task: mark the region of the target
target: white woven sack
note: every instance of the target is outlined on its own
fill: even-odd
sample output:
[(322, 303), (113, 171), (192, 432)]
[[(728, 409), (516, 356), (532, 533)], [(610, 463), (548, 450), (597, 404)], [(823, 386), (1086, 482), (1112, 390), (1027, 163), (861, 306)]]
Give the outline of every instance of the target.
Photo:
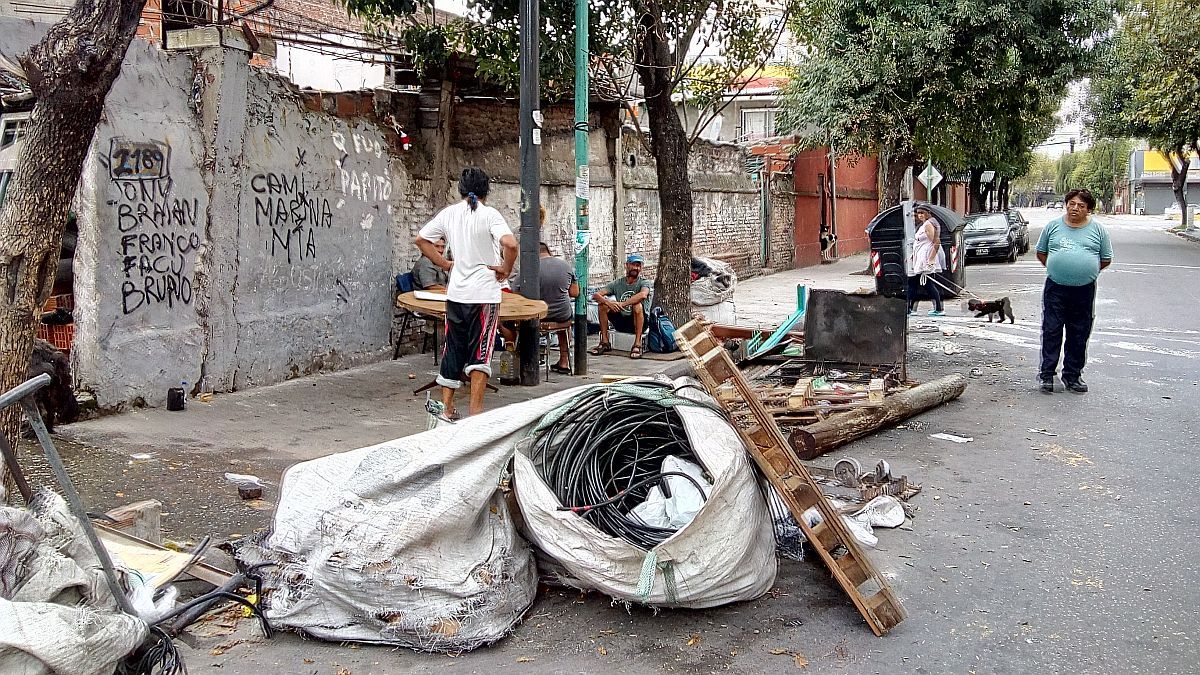
[(519, 452), (515, 457), (514, 488), (521, 511), (523, 534), (562, 571), (558, 579), (584, 589), (601, 591), (619, 600), (661, 607), (704, 608), (757, 598), (772, 588), (776, 573), (775, 543), (771, 520), (749, 458), (736, 431), (718, 413), (699, 407), (679, 406), (674, 409), (681, 415), (694, 451), (715, 481), (709, 498), (693, 520), (649, 553), (607, 534), (577, 514), (557, 510), (561, 503), (539, 476), (531, 460)]

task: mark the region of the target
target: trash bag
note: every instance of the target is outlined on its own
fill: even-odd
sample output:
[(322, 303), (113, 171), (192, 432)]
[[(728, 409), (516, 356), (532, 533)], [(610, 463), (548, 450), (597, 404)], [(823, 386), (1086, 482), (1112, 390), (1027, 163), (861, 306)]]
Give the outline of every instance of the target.
[(279, 502), (269, 536), (243, 546), (235, 552), (241, 565), (275, 561), (280, 567), (266, 569), (266, 616), (274, 624), (329, 640), (395, 644), (422, 651), (462, 652), (495, 642), (511, 631), (535, 598), (537, 575), (530, 547), (518, 536), (499, 484), (516, 444), (539, 418), (567, 399), (575, 389), (490, 411), (453, 424), (439, 422), (434, 429), (393, 441), (300, 463), (288, 469), (281, 480)]
[[(542, 478), (529, 454), (531, 444), (522, 444), (514, 460), (513, 490), (521, 511), (522, 530), (549, 564), (543, 574), (560, 583), (588, 590), (598, 590), (618, 600), (660, 607), (706, 608), (756, 598), (767, 592), (774, 583), (777, 567), (772, 523), (749, 457), (736, 430), (717, 411), (705, 406), (681, 405), (673, 407), (683, 421), (690, 447), (713, 480), (706, 501), (682, 528), (648, 552), (620, 538), (609, 535), (578, 514), (559, 510), (563, 505)], [(697, 401), (712, 402), (686, 379), (675, 380), (675, 394)], [(606, 387), (616, 390), (638, 384), (630, 380)]]
[(0, 598), (0, 673), (83, 675), (105, 675), (114, 672), (118, 662), (142, 643), (149, 631), (145, 623), (120, 611), (110, 592), (96, 556), (62, 498), (48, 489), (37, 494), (28, 511), (0, 507), (0, 570), (5, 570), (6, 587)]
[[(717, 260), (705, 258), (693, 259), (692, 271), (700, 276), (691, 282), (690, 294), (691, 302), (694, 306), (705, 307), (718, 304), (732, 297), (736, 287), (737, 278), (733, 267), (727, 263)], [(697, 269), (705, 270), (708, 274), (700, 274)]]

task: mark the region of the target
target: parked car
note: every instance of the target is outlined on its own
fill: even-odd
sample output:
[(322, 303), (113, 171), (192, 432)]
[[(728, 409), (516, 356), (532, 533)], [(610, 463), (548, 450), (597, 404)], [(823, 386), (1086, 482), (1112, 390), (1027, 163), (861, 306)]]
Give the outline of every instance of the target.
[(1003, 213), (978, 213), (967, 216), (964, 234), (967, 262), (983, 259), (1003, 259), (1013, 263), (1021, 253), (1023, 243), (1019, 231), (1009, 216)]
[(1047, 209), (1057, 210), (1061, 210), (1063, 207), (1063, 203), (1059, 201), (1054, 201), (1056, 202), (1051, 202), (1047, 205)]
[[(906, 293), (907, 277), (905, 265), (905, 225), (902, 206), (898, 205), (886, 209), (875, 216), (868, 225), (867, 230), (871, 245), (871, 273), (875, 276), (877, 292), (887, 297), (904, 298)], [(966, 287), (963, 238), (963, 221), (961, 216), (948, 208), (929, 204), (925, 202), (916, 202), (921, 206), (928, 207), (941, 224), (940, 242), (946, 254), (947, 269), (937, 277), (949, 290), (941, 289), (942, 297), (959, 297), (959, 290)], [(929, 299), (923, 287), (919, 293), (918, 299)]]
[[(1171, 220), (1182, 220), (1182, 211), (1177, 202), (1173, 202), (1164, 209), (1164, 218)], [(1200, 205), (1194, 204), (1188, 204), (1189, 208), (1193, 210), (1194, 213), (1200, 213)]]
[(1027, 253), (1030, 247), (1028, 231), (1028, 223), (1022, 214), (1017, 209), (1010, 209), (1004, 213), (1009, 219), (1010, 222), (1016, 230), (1017, 238), (1020, 243), (1019, 250), (1019, 255), (1023, 255)]

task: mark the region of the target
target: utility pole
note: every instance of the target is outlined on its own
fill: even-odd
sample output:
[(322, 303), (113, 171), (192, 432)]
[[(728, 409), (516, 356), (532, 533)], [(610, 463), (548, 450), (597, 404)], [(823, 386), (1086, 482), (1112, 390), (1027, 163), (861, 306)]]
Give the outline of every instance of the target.
[[(520, 0), (519, 9), (520, 37), (520, 182), (521, 186), (520, 217), (520, 293), (527, 298), (540, 299), (539, 271), (540, 211), (540, 156), (541, 132), (539, 49), (540, 27), (538, 0)], [(531, 386), (540, 382), (539, 356), (539, 323), (536, 319), (521, 322), (518, 339), (521, 384)]]
[(577, 376), (587, 375), (587, 320), (586, 316), (589, 269), (589, 248), (590, 242), (589, 219), (590, 181), (589, 154), (589, 61), (588, 54), (589, 32), (588, 0), (576, 0), (575, 18), (575, 127), (576, 201), (575, 273), (580, 292), (575, 302), (574, 331), (574, 371)]

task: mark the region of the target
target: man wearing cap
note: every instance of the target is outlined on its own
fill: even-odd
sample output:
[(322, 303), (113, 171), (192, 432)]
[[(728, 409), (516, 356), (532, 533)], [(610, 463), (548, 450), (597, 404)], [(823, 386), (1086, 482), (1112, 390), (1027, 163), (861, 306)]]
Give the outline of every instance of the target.
[(626, 273), (624, 277), (616, 279), (602, 287), (592, 297), (599, 304), (600, 343), (588, 353), (595, 355), (602, 355), (612, 350), (609, 331), (610, 325), (617, 331), (634, 334), (634, 345), (630, 351), (629, 358), (638, 359), (642, 354), (641, 341), (646, 319), (649, 313), (649, 299), (653, 284), (641, 277), (644, 260), (640, 254), (630, 254), (627, 259), (625, 267)]

